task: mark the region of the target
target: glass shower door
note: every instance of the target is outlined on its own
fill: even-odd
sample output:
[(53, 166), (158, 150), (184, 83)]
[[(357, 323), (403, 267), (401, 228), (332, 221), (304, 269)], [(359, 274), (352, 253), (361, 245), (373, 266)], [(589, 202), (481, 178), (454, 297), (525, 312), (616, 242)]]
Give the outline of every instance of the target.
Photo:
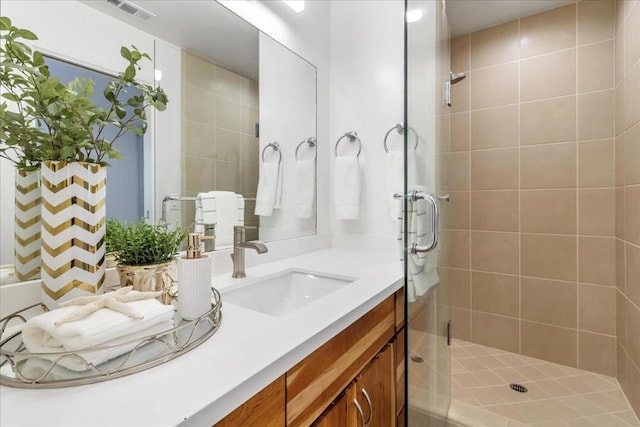
[(449, 297), (447, 270), (441, 267), (445, 262), (448, 235), (446, 231), (448, 221), (446, 167), (449, 149), (449, 110), (445, 96), (446, 84), (449, 80), (449, 29), (442, 0), (406, 0), (405, 69), (405, 186), (406, 190), (404, 224), (405, 260), (406, 328), (407, 416), (408, 426), (433, 427), (445, 426), (450, 399), (450, 363), (448, 339), (450, 330)]

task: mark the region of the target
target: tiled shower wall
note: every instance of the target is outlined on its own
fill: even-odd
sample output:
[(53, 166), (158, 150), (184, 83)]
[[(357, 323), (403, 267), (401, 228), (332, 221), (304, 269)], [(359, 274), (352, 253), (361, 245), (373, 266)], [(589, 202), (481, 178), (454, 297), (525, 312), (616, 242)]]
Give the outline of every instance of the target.
[[(259, 142), (255, 135), (255, 125), (259, 120), (259, 93), (258, 82), (233, 72), (184, 50), (182, 56), (182, 164), (182, 195), (194, 196), (198, 193), (212, 190), (231, 191), (241, 194), (246, 198), (255, 198), (257, 189), (258, 175)], [(193, 222), (195, 217), (195, 207), (193, 203), (183, 203), (181, 207), (182, 213), (182, 224), (187, 226)], [(246, 200), (245, 205), (245, 225), (258, 226), (258, 217), (254, 216), (255, 201)], [(251, 240), (257, 238), (257, 230), (249, 230)]]
[(615, 229), (616, 243), (617, 321), (617, 377), (636, 412), (640, 415), (640, 1), (616, 1), (615, 68), (615, 119), (616, 151), (615, 155), (616, 213)]
[(451, 71), (467, 73), (468, 78), (453, 86), (451, 133), (449, 229), (451, 249), (448, 259), (454, 336), (465, 340), (613, 376), (616, 372), (616, 334), (615, 119), (615, 1), (585, 0), (453, 39), (451, 43)]

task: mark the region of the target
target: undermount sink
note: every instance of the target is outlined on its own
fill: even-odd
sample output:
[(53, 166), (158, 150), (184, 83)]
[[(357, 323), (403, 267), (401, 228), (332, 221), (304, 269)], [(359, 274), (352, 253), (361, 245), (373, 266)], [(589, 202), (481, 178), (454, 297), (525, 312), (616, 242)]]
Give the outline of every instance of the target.
[(223, 302), (228, 302), (246, 308), (273, 316), (282, 316), (290, 313), (339, 289), (343, 288), (358, 279), (353, 278), (308, 272), (300, 269), (294, 269), (275, 274), (237, 288), (232, 288), (226, 291), (222, 291)]

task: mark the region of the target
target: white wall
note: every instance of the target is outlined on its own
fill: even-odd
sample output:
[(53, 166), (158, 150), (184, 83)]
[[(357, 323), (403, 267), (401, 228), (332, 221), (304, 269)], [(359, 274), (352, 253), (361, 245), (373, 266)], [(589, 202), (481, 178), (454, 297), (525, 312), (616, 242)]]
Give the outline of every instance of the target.
[[(299, 143), (310, 137), (316, 137), (316, 68), (269, 36), (260, 32), (259, 37), (260, 153), (270, 144), (277, 141), (280, 146), (280, 155), (268, 147), (265, 152), (265, 161), (273, 162), (280, 158), (280, 168), (282, 175), (282, 194), (281, 207), (274, 210), (270, 216), (261, 216), (259, 237), (263, 240), (271, 241), (314, 234), (316, 225), (315, 214), (308, 218), (298, 218), (295, 214), (297, 181), (295, 152)], [(301, 159), (314, 159), (315, 147), (310, 149), (306, 143), (300, 147), (299, 154)]]
[[(391, 220), (387, 207), (387, 196), (385, 180), (385, 152), (383, 146), (383, 139), (386, 132), (397, 123), (403, 121), (403, 1), (371, 1), (335, 1), (331, 3), (331, 85), (330, 106), (331, 110), (330, 155), (332, 166), (334, 157), (333, 150), (336, 140), (347, 131), (356, 130), (363, 144), (360, 160), (363, 176), (360, 215), (358, 220), (336, 220), (331, 209), (331, 225), (333, 246), (373, 250), (396, 251), (396, 222)], [(397, 149), (403, 142), (395, 136), (389, 143)]]
[[(330, 53), (329, 34), (330, 10), (333, 5), (331, 1), (307, 1), (305, 10), (298, 15), (280, 1), (261, 2), (251, 1), (217, 0), (223, 5), (265, 33), (294, 51), (317, 67), (317, 134), (318, 148), (317, 171), (317, 235), (330, 233), (329, 210), (330, 203), (329, 196), (329, 152), (331, 143), (329, 105), (330, 86), (329, 81)], [(298, 239), (293, 239), (290, 243), (295, 246)]]

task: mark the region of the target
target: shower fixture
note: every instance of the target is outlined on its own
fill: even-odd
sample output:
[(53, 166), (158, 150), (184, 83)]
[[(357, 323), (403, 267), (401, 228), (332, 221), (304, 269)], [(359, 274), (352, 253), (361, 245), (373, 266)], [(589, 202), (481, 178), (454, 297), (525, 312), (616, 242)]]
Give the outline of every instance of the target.
[(465, 72), (455, 74), (450, 71), (450, 82), (451, 84), (455, 84), (461, 81), (466, 78), (466, 73), (463, 73)]
[(454, 74), (451, 70), (449, 73), (449, 81), (445, 82), (445, 87), (444, 96), (446, 105), (450, 107), (451, 105), (451, 85), (455, 84), (461, 81), (466, 78), (466, 73), (463, 72)]

